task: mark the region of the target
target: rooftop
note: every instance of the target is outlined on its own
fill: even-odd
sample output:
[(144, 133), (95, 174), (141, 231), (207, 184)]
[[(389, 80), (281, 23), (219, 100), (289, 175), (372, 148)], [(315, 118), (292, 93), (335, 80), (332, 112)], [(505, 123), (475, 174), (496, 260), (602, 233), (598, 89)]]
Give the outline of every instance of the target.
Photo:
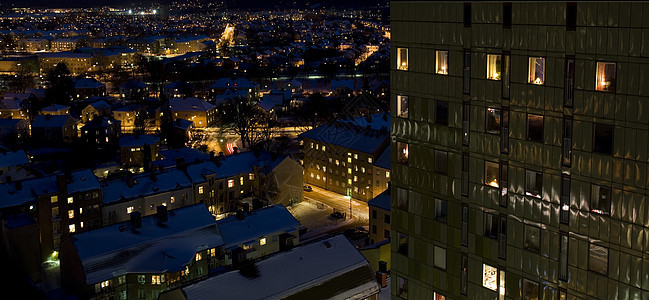
[(367, 202), (369, 206), (374, 206), (385, 210), (390, 211), (390, 200), (391, 198), (390, 193), (390, 189), (388, 189)]
[(72, 118), (68, 115), (37, 115), (32, 123), (32, 128), (37, 127), (54, 127), (59, 128), (65, 126), (68, 120)]
[(153, 135), (129, 135), (125, 136), (121, 136), (119, 140), (119, 147), (132, 147), (146, 145), (154, 145), (160, 143), (160, 138)]
[(159, 226), (157, 215), (142, 217), (142, 228), (137, 228), (135, 232), (129, 222), (125, 222), (74, 235), (71, 238), (81, 262), (86, 279), (88, 285), (96, 283), (129, 273), (152, 273), (175, 272), (179, 271), (193, 259), (196, 252), (222, 245), (223, 241), (219, 233), (215, 220), (202, 203), (173, 210), (168, 212), (168, 219), (163, 226)]
[(29, 164), (29, 161), (27, 155), (24, 150), (20, 150), (13, 152), (8, 152), (6, 151), (0, 152), (0, 168), (10, 167), (11, 166), (24, 165)]
[(147, 173), (135, 176), (130, 180), (133, 180), (130, 188), (128, 179), (122, 178), (109, 181), (103, 183), (103, 200), (105, 204), (116, 202), (122, 200), (134, 199), (164, 192), (192, 187), (189, 179), (182, 170), (174, 169), (170, 169), (163, 172), (155, 173)]
[(373, 153), (386, 143), (389, 137), (389, 117), (385, 121), (380, 113), (372, 116), (372, 122), (368, 122), (367, 117), (359, 117), (349, 120), (344, 120), (340, 119), (330, 123), (319, 126), (313, 129), (300, 134), (300, 138), (307, 138), (350, 149), (361, 151), (367, 153)]
[(281, 232), (293, 232), (301, 225), (284, 206), (280, 205), (271, 206), (251, 211), (243, 220), (239, 220), (236, 216), (233, 216), (223, 219), (217, 221), (220, 230), (225, 244), (225, 248), (236, 246), (241, 244), (258, 238), (266, 235)]
[(338, 235), (327, 239), (303, 245), (295, 248), (290, 251), (276, 254), (255, 264), (252, 268), (255, 272), (254, 276), (250, 276), (242, 271), (231, 271), (183, 288), (183, 293), (186, 299), (208, 299), (213, 297), (216, 290), (223, 299), (281, 299), (285, 298), (306, 299), (347, 299), (366, 298), (379, 292), (380, 288), (366, 260), (344, 236)]

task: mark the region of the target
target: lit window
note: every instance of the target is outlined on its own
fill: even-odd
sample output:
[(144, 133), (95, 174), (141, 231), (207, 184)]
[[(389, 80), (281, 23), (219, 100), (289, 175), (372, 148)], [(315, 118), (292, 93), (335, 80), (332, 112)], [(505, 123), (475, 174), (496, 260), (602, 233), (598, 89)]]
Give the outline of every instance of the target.
[(397, 69), (400, 70), (408, 70), (408, 49), (406, 48), (397, 48)]
[(259, 242), (260, 246), (262, 246), (266, 244), (266, 238), (264, 237), (265, 238), (260, 238)]
[(249, 179), (250, 181), (254, 180), (254, 173), (249, 173)]
[(501, 78), (501, 55), (492, 54), (488, 54), (487, 57), (487, 76), (486, 74), (487, 79), (496, 80), (500, 80)]
[(485, 184), (492, 187), (499, 188), (499, 167), (498, 163), (486, 161), (485, 164)]
[(127, 210), (127, 214), (131, 214), (133, 211), (134, 207), (132, 206), (128, 207), (127, 206), (126, 212)]
[(596, 185), (592, 185), (591, 192), (590, 210), (592, 212), (604, 215), (609, 215), (611, 208), (611, 189), (607, 187), (604, 187)]
[(352, 168), (348, 168), (348, 173), (351, 174), (352, 174)]
[(318, 150), (319, 150), (319, 144), (315, 144), (315, 149)]
[(408, 143), (401, 142), (397, 142), (397, 161), (398, 163), (407, 165), (409, 156)]
[(235, 180), (231, 179), (229, 180), (228, 181), (228, 188), (230, 188), (234, 187), (234, 181)]
[(326, 146), (323, 145), (321, 150), (324, 152), (325, 150), (326, 152)]
[(347, 162), (350, 163), (352, 162), (352, 158), (350, 157), (348, 157)]
[(433, 292), (433, 300), (446, 300), (445, 296), (439, 294), (435, 292)]
[(198, 187), (198, 192), (199, 194), (203, 194), (204, 192), (204, 188), (201, 186)]
[(106, 280), (108, 281), (104, 281), (100, 283), (100, 287), (103, 289), (104, 288), (106, 288), (110, 286), (110, 280)]
[(73, 197), (69, 197), (67, 198), (68, 204), (72, 204), (73, 202)]
[(530, 57), (529, 60), (528, 83), (540, 85), (544, 84), (545, 80), (545, 58), (541, 57)]
[(338, 167), (339, 163), (339, 161), (340, 160), (336, 159), (335, 163)]
[(596, 90), (600, 91), (613, 92), (615, 91), (616, 75), (616, 63), (598, 62), (597, 63), (596, 86)]
[(51, 196), (51, 203), (57, 203), (58, 201), (58, 196), (54, 195), (56, 196)]
[(406, 96), (401, 95), (397, 95), (397, 111), (398, 117), (408, 118), (408, 97)]
[(70, 219), (74, 218), (74, 210), (69, 210), (68, 213), (69, 220)]
[(358, 180), (357, 176), (354, 176), (353, 180), (354, 179), (353, 181), (355, 182), (359, 181)]
[(385, 177), (388, 178), (390, 177), (390, 171), (386, 171), (385, 173)]
[(196, 253), (195, 257), (195, 261), (200, 261), (202, 259), (202, 255), (199, 251), (198, 253)]
[(314, 148), (314, 144), (312, 141), (310, 144), (310, 148)]
[(373, 161), (371, 157), (368, 158), (368, 163), (371, 163), (369, 164), (373, 163)]
[(483, 287), (496, 291), (498, 287), (497, 281), (498, 279), (498, 272), (497, 268), (491, 266), (486, 264), (483, 264), (483, 278), (482, 283)]
[(351, 185), (352, 183), (352, 179), (348, 179), (348, 184)]
[(151, 284), (155, 284), (158, 285), (164, 282), (164, 275), (152, 275), (151, 277), (152, 279)]
[(491, 108), (487, 108), (486, 111), (486, 132), (489, 133), (496, 134), (500, 134), (501, 120), (501, 112), (499, 109)]
[(174, 196), (170, 196), (170, 202), (172, 205), (175, 201), (175, 197)]
[(447, 75), (448, 73), (448, 58), (449, 52), (447, 51), (436, 51), (436, 73), (439, 74)]
[(70, 233), (74, 233), (75, 231), (75, 224), (70, 224), (69, 227), (69, 231)]

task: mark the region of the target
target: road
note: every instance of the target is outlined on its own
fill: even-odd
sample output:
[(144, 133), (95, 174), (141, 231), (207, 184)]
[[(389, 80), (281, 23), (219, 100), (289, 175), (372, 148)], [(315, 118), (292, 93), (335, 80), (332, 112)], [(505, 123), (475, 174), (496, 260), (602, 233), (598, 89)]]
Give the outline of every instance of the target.
[[(344, 213), (346, 213), (349, 219), (350, 205), (350, 201), (346, 196), (317, 187), (312, 186), (313, 190), (312, 192), (304, 192), (304, 197), (308, 200), (319, 202)], [(359, 219), (359, 220), (369, 222), (369, 210), (367, 202), (354, 199), (351, 198), (352, 216)]]

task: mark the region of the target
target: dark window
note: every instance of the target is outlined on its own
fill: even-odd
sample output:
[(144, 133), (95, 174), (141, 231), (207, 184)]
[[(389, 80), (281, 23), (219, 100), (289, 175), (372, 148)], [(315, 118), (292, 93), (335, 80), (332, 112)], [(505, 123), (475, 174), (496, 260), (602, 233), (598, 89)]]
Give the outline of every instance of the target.
[(540, 172), (530, 170), (526, 170), (526, 187), (525, 194), (532, 197), (541, 198), (542, 193), (543, 179), (542, 173)]
[(613, 145), (613, 125), (595, 123), (594, 126), (593, 152), (604, 154), (612, 155)]
[(464, 56), (463, 77), (463, 93), (466, 94), (470, 94), (470, 90), (471, 70), (471, 54), (470, 50), (466, 49), (464, 51)]
[(566, 116), (565, 115), (563, 123), (563, 130), (562, 153), (562, 161), (563, 165), (567, 166), (571, 166), (572, 144), (572, 117)]
[(562, 232), (560, 236), (559, 269), (559, 278), (562, 280), (567, 281), (568, 267), (568, 252), (569, 242), (568, 233)]
[(468, 103), (463, 103), (462, 112), (462, 145), (464, 146), (468, 146), (469, 144), (469, 125), (470, 125), (469, 121), (470, 117), (469, 118), (470, 110), (470, 104)]
[(377, 218), (377, 211), (376, 210), (372, 210), (372, 218), (375, 219)]
[(502, 98), (505, 99), (509, 99), (510, 97), (510, 57), (509, 53), (504, 53), (502, 56)]
[(571, 179), (569, 174), (563, 174), (562, 177), (561, 193), (560, 202), (560, 222), (563, 224), (569, 224), (570, 208), (570, 187)]
[(464, 26), (467, 27), (471, 27), (471, 20), (472, 16), (471, 7), (471, 3), (464, 3), (464, 11), (463, 15), (464, 19)]
[(540, 237), (541, 231), (539, 227), (534, 226), (527, 224), (525, 224), (524, 239), (524, 248), (531, 251), (538, 252), (540, 249)]
[(435, 219), (441, 222), (446, 222), (447, 218), (447, 201), (440, 199), (435, 198)]
[(435, 172), (446, 175), (448, 172), (448, 152), (444, 151), (436, 150), (434, 151), (435, 159)]
[(460, 292), (465, 295), (467, 294), (468, 282), (468, 258), (466, 253), (462, 253), (461, 260), (461, 288)]
[(575, 67), (575, 56), (566, 56), (565, 64), (564, 85), (564, 107), (572, 107), (574, 99), (574, 89)]
[(467, 153), (463, 153), (462, 156), (462, 175), (461, 173), (462, 187), (461, 185), (462, 190), (461, 192), (462, 196), (468, 197), (469, 191), (469, 154)]
[(468, 236), (469, 210), (468, 205), (464, 204), (462, 206), (462, 233), (461, 244), (465, 246), (468, 246)]
[(484, 234), (485, 236), (493, 239), (497, 239), (498, 229), (499, 224), (498, 223), (498, 217), (494, 215), (489, 213), (485, 213), (485, 221)]
[(608, 267), (608, 249), (604, 247), (596, 245), (591, 243), (589, 246), (589, 257), (588, 266), (589, 270), (605, 275), (607, 275)]
[(528, 127), (527, 134), (527, 140), (530, 141), (543, 143), (543, 137), (544, 133), (543, 128), (543, 116), (539, 115), (528, 114), (528, 118), (527, 123)]
[(409, 298), (408, 297), (408, 283), (407, 279), (401, 277), (397, 277), (398, 279), (398, 283), (397, 294), (400, 298), (405, 299)]
[(388, 229), (384, 229), (384, 238), (390, 238), (390, 231)]
[(576, 30), (577, 12), (577, 3), (573, 2), (571, 3), (567, 3), (566, 8), (566, 30), (568, 30), (572, 31)]
[(408, 211), (408, 190), (403, 188), (398, 187), (397, 190), (397, 208)]
[(607, 187), (604, 187), (596, 185), (592, 185), (591, 194), (591, 203), (590, 208), (591, 212), (606, 215), (610, 215), (611, 203), (611, 189)]
[(487, 108), (486, 111), (486, 132), (489, 133), (496, 134), (500, 134), (501, 122), (501, 113), (500, 109), (492, 108)]
[(386, 214), (384, 214), (384, 223), (386, 224), (390, 224), (390, 215)]
[(501, 215), (498, 220), (499, 224), (498, 243), (498, 254), (499, 258), (504, 259), (506, 259), (507, 239), (507, 219), (505, 215)]
[(512, 26), (512, 4), (508, 2), (504, 2), (506, 3), (503, 3), (503, 28), (511, 28)]
[(399, 239), (398, 247), (398, 251), (397, 251), (399, 254), (408, 255), (408, 236), (402, 233), (398, 233)]
[(500, 200), (500, 206), (505, 207), (507, 207), (508, 197), (508, 162), (506, 161), (501, 161), (500, 164), (500, 180), (499, 184), (500, 190), (500, 197), (499, 202)]
[(539, 284), (536, 282), (525, 279), (523, 279), (522, 282), (522, 297), (520, 297), (524, 300), (538, 300), (539, 298)]
[(377, 230), (377, 229), (376, 225), (372, 225), (372, 233), (375, 234), (376, 234)]
[(409, 152), (409, 147), (408, 143), (402, 142), (397, 142), (397, 162), (401, 164), (407, 165), (408, 164)]
[(444, 125), (448, 125), (448, 107), (449, 105), (447, 101), (436, 101), (435, 122), (437, 124)]

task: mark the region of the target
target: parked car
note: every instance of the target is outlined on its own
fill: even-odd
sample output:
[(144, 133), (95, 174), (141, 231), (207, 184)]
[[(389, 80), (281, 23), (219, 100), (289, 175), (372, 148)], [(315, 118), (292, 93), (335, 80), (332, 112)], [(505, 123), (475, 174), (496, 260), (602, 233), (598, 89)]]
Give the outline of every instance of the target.
[(310, 192), (312, 191), (312, 187), (308, 185), (304, 185), (303, 190), (304, 188), (304, 191)]
[(340, 212), (338, 211), (336, 211), (332, 213), (331, 212), (330, 217), (331, 217), (335, 219), (340, 219), (344, 218), (344, 215)]
[(353, 240), (356, 240), (367, 237), (369, 234), (365, 229), (361, 227), (362, 228), (350, 228), (344, 231), (344, 235)]

